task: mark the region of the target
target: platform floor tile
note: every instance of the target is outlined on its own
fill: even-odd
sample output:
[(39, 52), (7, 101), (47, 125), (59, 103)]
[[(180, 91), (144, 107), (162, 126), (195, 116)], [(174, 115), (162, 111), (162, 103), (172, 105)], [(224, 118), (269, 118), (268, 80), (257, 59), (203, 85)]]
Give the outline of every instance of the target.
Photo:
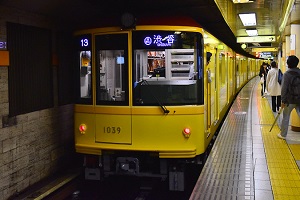
[[(299, 185), (300, 181), (300, 175), (298, 166), (295, 159), (300, 159), (300, 145), (296, 144), (290, 144), (289, 146), (286, 140), (278, 139), (277, 134), (281, 131), (277, 123), (271, 131), (270, 130), (273, 123), (275, 119), (275, 115), (270, 108), (269, 102), (267, 98), (261, 98), (257, 94), (259, 104), (258, 105), (258, 111), (260, 120), (261, 128), (261, 132), (263, 137), (265, 153), (270, 177), (274, 200), (282, 200), (287, 199), (291, 200), (295, 199), (300, 199), (300, 189)], [(258, 87), (257, 93), (260, 94), (260, 88)]]
[(271, 97), (267, 95), (264, 99), (260, 94), (261, 87), (258, 78), (254, 78), (241, 90), (233, 104), (220, 130), (218, 137), (206, 162), (189, 200), (208, 200), (213, 199), (228, 200), (243, 200), (247, 199), (254, 200), (296, 200), (300, 199), (300, 174), (299, 170), (300, 162), (300, 134), (289, 130), (288, 135), (286, 140), (278, 139), (277, 135), (280, 131), (281, 115), (271, 130), (271, 128), (277, 114), (272, 112), (271, 107)]

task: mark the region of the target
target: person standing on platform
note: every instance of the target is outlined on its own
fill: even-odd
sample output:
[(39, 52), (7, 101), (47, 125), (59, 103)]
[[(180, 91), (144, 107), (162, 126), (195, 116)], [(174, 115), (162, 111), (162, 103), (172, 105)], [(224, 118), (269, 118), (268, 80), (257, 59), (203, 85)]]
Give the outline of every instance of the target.
[(272, 111), (274, 112), (279, 111), (279, 107), (281, 106), (281, 86), (278, 81), (278, 72), (279, 72), (277, 64), (275, 61), (272, 61), (271, 64), (271, 69), (268, 73), (268, 75), (266, 81), (266, 88), (271, 97), (272, 107)]
[(266, 90), (266, 80), (268, 72), (267, 65), (267, 63), (263, 62), (263, 64), (261, 65), (259, 74), (260, 78), (264, 77), (264, 83), (262, 84), (261, 95), (263, 98), (264, 96), (264, 94)]
[(287, 62), (288, 69), (283, 75), (283, 77), (281, 87), (281, 95), (282, 101), (281, 106), (283, 109), (283, 116), (281, 126), (281, 132), (276, 136), (281, 139), (285, 139), (287, 135), (290, 117), (291, 111), (295, 108), (299, 117), (300, 117), (300, 103), (299, 99), (294, 98), (294, 97), (291, 93), (291, 89), (295, 88), (291, 87), (291, 83), (295, 76), (300, 75), (300, 70), (297, 66), (299, 62), (299, 60), (296, 56), (292, 55), (288, 57)]

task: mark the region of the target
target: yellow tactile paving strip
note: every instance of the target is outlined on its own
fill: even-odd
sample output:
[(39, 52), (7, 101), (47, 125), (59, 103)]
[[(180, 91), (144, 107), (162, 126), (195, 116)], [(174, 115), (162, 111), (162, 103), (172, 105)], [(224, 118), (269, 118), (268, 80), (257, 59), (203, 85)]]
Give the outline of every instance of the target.
[(266, 156), (271, 183), (274, 199), (275, 200), (300, 200), (300, 172), (295, 160), (300, 160), (300, 145), (287, 144), (285, 140), (277, 138), (277, 135), (280, 131), (280, 129), (276, 123), (274, 127), (270, 133), (269, 131), (271, 126), (275, 119), (275, 118), (269, 104), (268, 100), (260, 97), (260, 87), (258, 87), (257, 92), (257, 104), (259, 118), (261, 126), (261, 130), (263, 139)]
[(295, 160), (300, 160), (300, 145), (298, 144), (289, 144), (290, 149), (292, 152), (293, 156)]

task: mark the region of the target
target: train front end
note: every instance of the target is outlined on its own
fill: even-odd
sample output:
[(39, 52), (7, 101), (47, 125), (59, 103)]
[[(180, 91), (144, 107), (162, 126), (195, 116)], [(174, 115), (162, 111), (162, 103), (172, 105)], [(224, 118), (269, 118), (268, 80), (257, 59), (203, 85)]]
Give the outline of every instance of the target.
[(105, 28), (82, 31), (76, 33), (77, 50), (77, 102), (75, 106), (75, 151), (84, 155), (85, 174), (87, 179), (98, 179), (110, 175), (123, 175), (146, 176), (169, 178), (169, 190), (184, 190), (184, 177), (185, 165), (189, 163), (200, 164), (201, 156), (205, 151), (210, 139), (205, 133), (206, 127), (205, 123), (204, 90), (203, 36), (201, 28), (188, 26), (138, 26), (133, 30), (121, 30), (117, 28)]

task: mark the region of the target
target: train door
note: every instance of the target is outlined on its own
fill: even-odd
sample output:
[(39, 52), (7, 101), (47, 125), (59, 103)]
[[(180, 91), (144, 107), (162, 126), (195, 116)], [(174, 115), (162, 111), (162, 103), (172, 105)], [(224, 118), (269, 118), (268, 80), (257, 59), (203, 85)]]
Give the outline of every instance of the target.
[(216, 81), (216, 75), (217, 63), (216, 49), (211, 48), (208, 44), (206, 47), (207, 52), (206, 53), (206, 60), (207, 58), (206, 66), (206, 70), (207, 80), (205, 84), (206, 90), (206, 95), (205, 93), (206, 99), (205, 98), (206, 104), (206, 125), (207, 123), (206, 131), (209, 136), (210, 132), (210, 129), (212, 125), (216, 120), (217, 115), (216, 114), (217, 107), (216, 102), (216, 86), (217, 88)]
[(214, 59), (215, 62), (214, 63), (213, 67), (214, 75), (214, 79), (212, 85), (212, 96), (213, 94), (212, 101), (212, 111), (213, 115), (211, 117), (213, 123), (216, 123), (218, 119), (218, 97), (217, 99), (218, 91), (218, 79), (219, 75), (217, 69), (218, 71), (218, 63), (219, 61), (218, 56), (218, 52), (217, 48), (215, 48)]
[(206, 64), (205, 66), (207, 79), (206, 77), (207, 82), (206, 80), (205, 84), (206, 91), (205, 98), (205, 105), (206, 113), (205, 111), (206, 116), (205, 118), (206, 122), (206, 126), (205, 128), (207, 135), (208, 133), (207, 137), (208, 137), (210, 133), (211, 119), (211, 86), (212, 80), (211, 67), (210, 62), (211, 64), (211, 59), (212, 53), (210, 52), (206, 52)]
[(241, 84), (241, 78), (240, 78), (242, 73), (241, 72), (241, 67), (242, 69), (241, 64), (241, 60), (239, 57), (236, 61), (236, 89), (240, 88)]
[(228, 82), (229, 80), (228, 86), (229, 102), (231, 97), (232, 98), (234, 93), (234, 89), (233, 91), (234, 85), (234, 81), (233, 83), (234, 77), (233, 72), (234, 60), (232, 56), (229, 57), (228, 73)]
[[(109, 34), (95, 35), (95, 50), (96, 80), (96, 94), (95, 117), (96, 129), (95, 142), (108, 143), (131, 144), (131, 111), (129, 107), (128, 74), (128, 33), (113, 33)], [(124, 113), (121, 115), (118, 113)]]
[(219, 107), (218, 114), (220, 114), (220, 113), (225, 106), (227, 102), (227, 66), (227, 59), (225, 54), (224, 53), (220, 53), (219, 56), (219, 86), (218, 84), (219, 90), (218, 89), (219, 93), (218, 96), (219, 104), (218, 102)]

